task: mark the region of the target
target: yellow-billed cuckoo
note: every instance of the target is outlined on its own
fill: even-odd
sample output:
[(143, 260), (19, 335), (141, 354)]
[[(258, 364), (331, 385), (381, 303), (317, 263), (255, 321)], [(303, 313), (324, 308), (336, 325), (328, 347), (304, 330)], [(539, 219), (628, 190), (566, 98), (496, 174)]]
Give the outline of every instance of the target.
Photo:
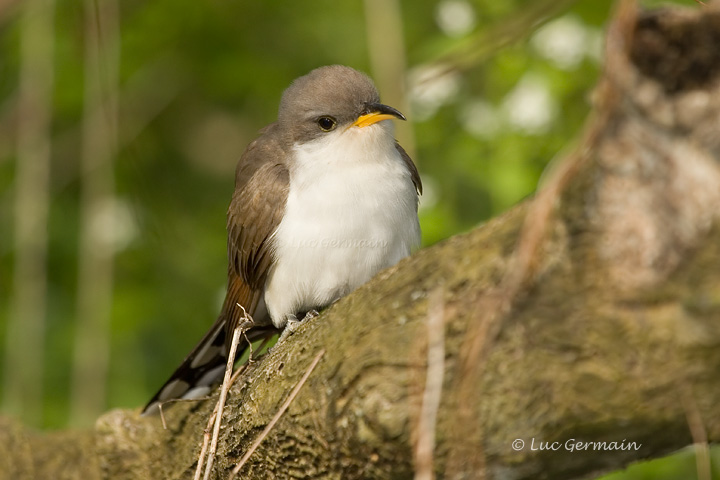
[(235, 187), (227, 217), (229, 267), (227, 291), (221, 314), (211, 328), (145, 408), (146, 413), (156, 410), (158, 403), (174, 398), (194, 398), (204, 395), (221, 378), (227, 361), (228, 343), (245, 310), (253, 317), (254, 325), (246, 334), (251, 341), (274, 334), (300, 315), (329, 305), (367, 281), (379, 271), (396, 263), (420, 244), (420, 231), (417, 212), (421, 183), (416, 166), (394, 137), (391, 119), (406, 119), (398, 110), (380, 103), (377, 90), (367, 76), (349, 67), (335, 65), (318, 68), (295, 80), (282, 96), (277, 121), (261, 130), (260, 136), (249, 145), (237, 165)]

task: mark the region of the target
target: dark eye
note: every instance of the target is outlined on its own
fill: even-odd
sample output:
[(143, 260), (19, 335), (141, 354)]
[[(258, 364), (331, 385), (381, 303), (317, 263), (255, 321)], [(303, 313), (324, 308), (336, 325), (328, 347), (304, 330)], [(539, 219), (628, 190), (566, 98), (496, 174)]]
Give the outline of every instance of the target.
[(316, 121), (321, 129), (322, 130), (327, 132), (333, 130), (336, 126), (336, 120), (329, 116), (322, 116)]

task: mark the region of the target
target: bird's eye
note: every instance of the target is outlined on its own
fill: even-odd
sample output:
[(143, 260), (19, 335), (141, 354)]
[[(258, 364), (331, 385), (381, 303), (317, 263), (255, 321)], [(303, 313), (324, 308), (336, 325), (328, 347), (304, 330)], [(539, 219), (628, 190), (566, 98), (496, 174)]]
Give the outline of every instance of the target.
[(335, 119), (329, 116), (321, 116), (317, 121), (318, 126), (319, 124), (320, 129), (326, 132), (333, 130), (336, 127), (337, 123)]

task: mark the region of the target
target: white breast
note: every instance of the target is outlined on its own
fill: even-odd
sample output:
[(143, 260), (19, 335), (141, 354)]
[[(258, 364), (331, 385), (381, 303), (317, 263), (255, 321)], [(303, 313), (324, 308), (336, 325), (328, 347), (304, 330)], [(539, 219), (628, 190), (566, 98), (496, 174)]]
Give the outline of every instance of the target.
[(286, 322), (287, 316), (326, 306), (366, 282), (379, 271), (396, 263), (420, 244), (420, 230), (417, 215), (417, 195), (410, 173), (395, 146), (390, 121), (384, 121), (362, 128), (339, 129), (314, 141), (294, 146), (296, 159), (290, 170), (290, 187), (284, 217), (274, 235), (276, 261), (269, 273), (265, 291), (265, 302), (274, 325), (281, 328)]

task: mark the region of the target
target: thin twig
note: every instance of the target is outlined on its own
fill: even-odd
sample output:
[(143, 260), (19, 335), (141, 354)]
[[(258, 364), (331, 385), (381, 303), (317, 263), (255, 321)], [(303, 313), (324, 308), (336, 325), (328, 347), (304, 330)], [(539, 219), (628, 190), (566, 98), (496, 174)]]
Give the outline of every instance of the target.
[(163, 430), (167, 430), (167, 425), (166, 420), (164, 414), (163, 407), (163, 403), (159, 403), (158, 406), (159, 411), (163, 428)]
[(210, 436), (211, 428), (217, 416), (218, 404), (216, 403), (215, 407), (212, 414), (209, 419), (203, 434), (203, 442), (201, 450), (198, 459), (196, 470), (194, 475), (193, 480), (200, 480), (202, 473), (203, 466), (205, 462), (205, 456), (208, 446), (210, 442)]
[(431, 294), (428, 301), (427, 332), (428, 337), (427, 360), (427, 370), (420, 417), (418, 423), (418, 436), (415, 448), (415, 480), (431, 480), (435, 478), (433, 470), (433, 453), (435, 446), (436, 426), (442, 391), (445, 362), (444, 333), (444, 290), (440, 285)]
[(219, 436), (219, 432), (222, 421), (222, 416), (229, 386), (231, 376), (240, 336), (244, 329), (240, 324), (234, 330), (226, 367), (225, 374), (217, 406), (217, 411), (210, 450), (204, 476), (204, 480), (208, 480), (212, 469), (217, 448), (217, 444)]
[[(257, 353), (260, 354), (264, 351), (263, 350), (271, 340), (273, 336), (265, 338), (264, 338), (257, 349)], [(248, 363), (253, 363), (255, 360), (252, 354), (252, 349), (251, 351), (248, 359)]]
[[(244, 335), (249, 325), (254, 322), (242, 304), (235, 303), (242, 311), (242, 315), (237, 325), (234, 329), (226, 366), (225, 373), (218, 401), (216, 407), (216, 414), (212, 440), (208, 457), (208, 462), (205, 469), (204, 480), (208, 480), (212, 469), (215, 457), (224, 408), (228, 392), (235, 376), (232, 376), (232, 372), (236, 358), (237, 350), (241, 335)], [(250, 343), (246, 336), (246, 341)]]
[(288, 408), (326, 351), (323, 348), (316, 356), (302, 377), (289, 396), (272, 419), (254, 442), (246, 453), (235, 467), (228, 478), (228, 480), (233, 480), (242, 467), (243, 467), (250, 457), (269, 433), (280, 418)]
[[(175, 398), (166, 400), (158, 403), (158, 407), (163, 429), (168, 430), (163, 408), (166, 404), (184, 402), (193, 402), (209, 400), (212, 396), (205, 396), (197, 398)], [(249, 354), (248, 363), (254, 363), (252, 343), (247, 336), (246, 330), (242, 330), (242, 334), (249, 346)], [(244, 370), (245, 365), (244, 365), (236, 371), (230, 380), (229, 386), (233, 385), (237, 378)], [(268, 344), (271, 338), (264, 338), (257, 351), (260, 352)]]
[[(247, 330), (243, 330), (242, 333), (243, 336), (248, 345), (248, 363), (252, 363), (253, 359), (253, 348), (252, 343), (247, 336), (246, 331)], [(244, 312), (244, 308), (238, 304), (243, 310)]]
[[(219, 402), (216, 404), (212, 414), (209, 419), (203, 435), (203, 444), (198, 459), (194, 480), (200, 480), (201, 477), (207, 449), (210, 442), (210, 432), (217, 415)], [(229, 386), (231, 387), (246, 368), (246, 365), (243, 365), (237, 369), (230, 379)]]
[[(244, 322), (234, 330), (233, 342), (229, 354), (223, 385), (220, 396), (226, 395), (241, 373), (245, 371), (247, 364), (243, 365), (227, 380), (228, 372), (232, 370), (235, 360), (237, 344), (239, 343), (239, 334), (243, 335), (249, 346), (252, 355), (252, 345), (247, 336), (245, 325), (252, 321), (244, 307), (238, 303), (237, 306), (242, 309)], [(210, 440), (210, 432), (211, 426), (219, 424), (217, 419), (222, 417), (222, 411), (224, 408), (224, 400), (221, 408), (221, 398), (219, 398), (205, 428), (203, 436), (203, 444), (198, 459), (194, 480), (199, 480), (205, 460), (205, 456)], [(211, 457), (214, 461), (215, 454), (219, 432), (219, 428), (216, 426), (213, 438), (214, 447), (211, 451)], [(210, 461), (206, 473), (206, 479), (208, 472), (212, 467), (212, 461)], [(218, 411), (220, 411), (220, 415), (218, 418)]]
[(693, 396), (692, 391), (689, 385), (685, 384), (681, 386), (681, 401), (686, 414), (687, 423), (692, 437), (695, 451), (697, 476), (698, 480), (710, 480), (712, 477), (710, 456), (708, 442), (707, 432), (704, 426), (700, 412)]

